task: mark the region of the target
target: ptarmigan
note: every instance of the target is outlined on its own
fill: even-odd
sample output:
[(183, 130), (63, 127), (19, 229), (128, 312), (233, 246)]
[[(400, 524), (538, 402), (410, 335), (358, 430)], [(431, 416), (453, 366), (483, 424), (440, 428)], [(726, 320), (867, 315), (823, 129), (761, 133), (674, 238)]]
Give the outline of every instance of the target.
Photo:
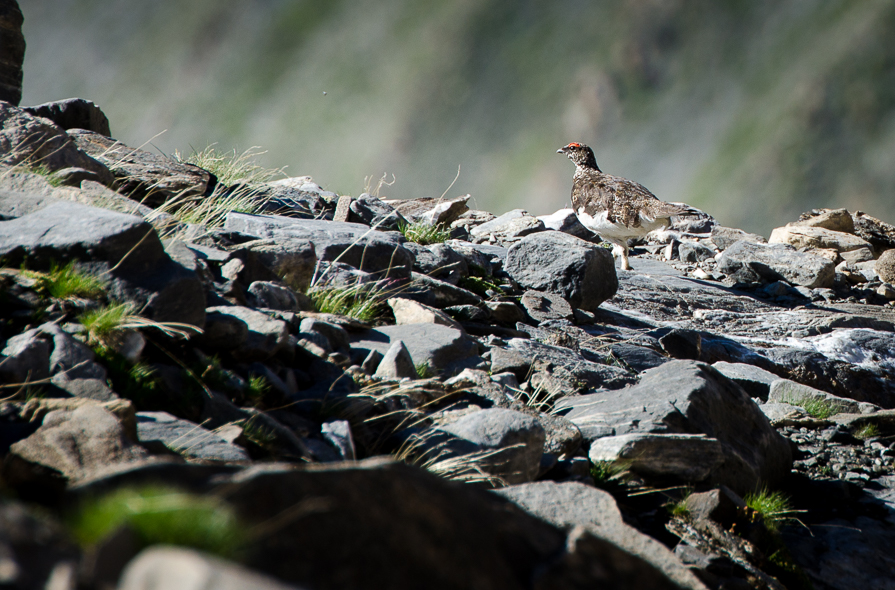
[(671, 217), (697, 212), (687, 206), (664, 202), (655, 197), (648, 189), (636, 182), (603, 173), (598, 167), (592, 149), (585, 145), (573, 142), (556, 151), (566, 155), (576, 166), (571, 193), (572, 206), (583, 225), (614, 245), (613, 253), (621, 257), (621, 267), (625, 270), (631, 270), (628, 258), (628, 239), (642, 237), (652, 231), (669, 226)]

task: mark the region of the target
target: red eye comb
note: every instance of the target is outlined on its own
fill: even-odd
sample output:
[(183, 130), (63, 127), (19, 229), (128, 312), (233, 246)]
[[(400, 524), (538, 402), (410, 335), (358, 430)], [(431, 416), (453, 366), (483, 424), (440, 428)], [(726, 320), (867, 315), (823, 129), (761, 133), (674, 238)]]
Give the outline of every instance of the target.
[(574, 142), (569, 144), (565, 147), (574, 148), (580, 148), (581, 146), (581, 144), (576, 142)]

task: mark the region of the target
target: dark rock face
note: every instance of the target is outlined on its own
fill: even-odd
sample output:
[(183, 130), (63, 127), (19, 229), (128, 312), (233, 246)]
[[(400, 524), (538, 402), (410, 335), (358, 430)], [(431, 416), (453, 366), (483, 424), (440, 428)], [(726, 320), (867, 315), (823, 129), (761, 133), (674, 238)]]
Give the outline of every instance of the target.
[(78, 98), (67, 99), (24, 108), (22, 110), (35, 116), (49, 119), (63, 129), (83, 129), (103, 135), (111, 138), (111, 133), (108, 119), (101, 109), (91, 101)]
[(21, 100), (23, 75), (22, 68), (26, 46), (25, 40), (22, 32), (23, 16), (16, 0), (4, 0), (0, 5), (0, 100), (18, 106)]
[(530, 289), (557, 294), (565, 299), (574, 307), (590, 311), (596, 310), (600, 304), (614, 295), (619, 287), (612, 255), (607, 250), (561, 232), (541, 232), (522, 239), (508, 251), (505, 268), (512, 278), (522, 286)]

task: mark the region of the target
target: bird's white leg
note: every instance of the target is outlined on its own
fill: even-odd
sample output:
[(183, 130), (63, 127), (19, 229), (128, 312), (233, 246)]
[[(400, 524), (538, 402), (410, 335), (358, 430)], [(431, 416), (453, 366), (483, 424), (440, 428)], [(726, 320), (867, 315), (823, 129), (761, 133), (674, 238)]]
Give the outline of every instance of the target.
[(626, 243), (625, 245), (622, 246), (621, 264), (621, 268), (628, 271), (632, 270), (628, 257), (629, 249)]

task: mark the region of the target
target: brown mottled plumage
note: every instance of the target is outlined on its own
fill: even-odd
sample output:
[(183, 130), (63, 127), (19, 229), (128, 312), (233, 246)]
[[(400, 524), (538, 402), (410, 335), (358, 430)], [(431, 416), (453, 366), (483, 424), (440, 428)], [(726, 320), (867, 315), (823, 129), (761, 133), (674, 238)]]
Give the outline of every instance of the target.
[(627, 239), (644, 236), (650, 232), (670, 225), (670, 217), (693, 212), (689, 207), (665, 202), (658, 199), (645, 187), (633, 181), (603, 173), (598, 167), (592, 149), (582, 143), (571, 143), (556, 152), (567, 155), (576, 166), (571, 194), (572, 206), (582, 224), (616, 246), (614, 252), (620, 255), (623, 269), (630, 270)]

